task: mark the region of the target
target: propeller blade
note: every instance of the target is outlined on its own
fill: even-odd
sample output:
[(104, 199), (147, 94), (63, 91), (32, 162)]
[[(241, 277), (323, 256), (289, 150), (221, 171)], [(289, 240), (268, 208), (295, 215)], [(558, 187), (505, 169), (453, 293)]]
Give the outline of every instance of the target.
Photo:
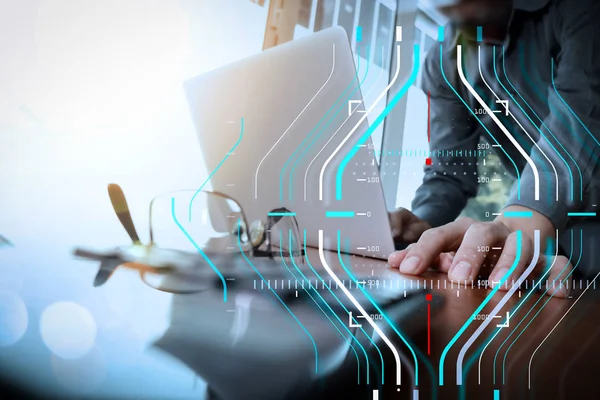
[(114, 210), (123, 226), (127, 232), (134, 244), (140, 244), (140, 240), (134, 225), (129, 209), (125, 196), (120, 186), (116, 184), (108, 184), (108, 190), (109, 196)]
[(93, 286), (96, 287), (103, 285), (109, 279), (112, 274), (116, 269), (118, 267), (122, 264), (122, 261), (113, 259), (109, 259), (101, 262), (99, 270), (94, 280)]
[(0, 247), (7, 246), (8, 246), (12, 247), (13, 246), (11, 242), (7, 239), (1, 235), (0, 236)]

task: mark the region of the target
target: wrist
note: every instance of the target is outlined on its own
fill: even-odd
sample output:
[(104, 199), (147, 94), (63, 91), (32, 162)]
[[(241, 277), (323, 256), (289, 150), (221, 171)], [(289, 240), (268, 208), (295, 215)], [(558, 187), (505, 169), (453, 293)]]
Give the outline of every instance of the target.
[(519, 230), (533, 238), (535, 229), (540, 231), (541, 247), (543, 249), (547, 237), (554, 238), (556, 229), (550, 220), (542, 214), (532, 209), (522, 206), (512, 205), (504, 208), (502, 214), (495, 219), (495, 221), (500, 222), (507, 226), (511, 231), (515, 231)]

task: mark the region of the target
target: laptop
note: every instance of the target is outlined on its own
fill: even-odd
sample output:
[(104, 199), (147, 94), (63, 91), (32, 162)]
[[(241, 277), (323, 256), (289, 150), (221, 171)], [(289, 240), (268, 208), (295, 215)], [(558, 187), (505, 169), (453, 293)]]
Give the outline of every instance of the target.
[[(306, 246), (317, 247), (319, 230), (323, 231), (325, 249), (344, 252), (362, 256), (384, 259), (395, 250), (376, 160), (370, 138), (360, 147), (355, 146), (368, 128), (368, 118), (374, 120), (378, 115), (367, 115), (361, 92), (372, 88), (362, 86), (368, 73), (367, 65), (360, 65), (357, 73), (347, 33), (340, 27), (333, 27), (281, 45), (186, 81), (184, 87), (194, 125), (199, 139), (212, 189), (225, 193), (240, 202), (249, 223), (265, 219), (270, 210), (283, 207), (295, 213), (301, 232), (306, 230)], [(341, 173), (337, 171), (346, 159), (347, 164)], [(350, 158), (349, 153), (356, 147), (358, 151)]]

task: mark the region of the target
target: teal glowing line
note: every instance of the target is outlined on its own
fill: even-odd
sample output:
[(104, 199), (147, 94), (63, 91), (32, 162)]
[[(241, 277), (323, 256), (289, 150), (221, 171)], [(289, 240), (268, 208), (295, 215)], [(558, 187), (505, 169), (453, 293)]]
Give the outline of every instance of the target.
[(356, 154), (361, 147), (370, 137), (376, 128), (380, 125), (390, 112), (405, 95), (416, 79), (419, 71), (420, 51), (420, 45), (414, 45), (413, 56), (413, 67), (411, 75), (407, 81), (389, 103), (384, 110), (362, 136), (346, 155), (338, 167), (336, 177), (336, 200), (342, 200), (342, 194), (343, 174), (347, 165)]
[[(409, 349), (412, 354), (415, 366), (415, 386), (418, 386), (418, 380), (419, 372), (418, 361), (415, 353), (412, 347), (406, 340), (402, 334), (397, 330), (395, 326), (387, 316), (380, 308), (364, 288), (357, 284), (356, 285), (367, 298), (379, 312), (390, 326), (396, 333), (404, 343)], [(341, 256), (340, 245), (341, 240), (340, 237), (340, 232), (338, 229), (337, 234), (337, 249), (338, 257), (340, 264), (352, 281), (357, 282), (356, 278), (352, 274), (348, 268), (347, 269), (345, 265)]]
[(234, 151), (242, 140), (244, 132), (244, 118), (241, 118), (241, 126), (240, 135), (237, 141), (217, 166), (200, 186), (196, 192), (195, 192), (190, 201), (188, 214), (189, 222), (191, 222), (192, 214), (192, 204), (197, 195), (200, 193), (203, 188), (222, 165)]
[[(382, 368), (381, 369), (382, 373), (381, 374), (382, 382), (380, 383), (384, 384), (384, 360), (381, 352), (378, 346), (366, 332), (363, 327), (359, 328), (374, 346), (379, 354), (381, 361)], [(309, 267), (316, 276), (324, 282), (322, 278), (313, 267), (310, 262), (308, 256), (306, 245), (306, 230), (304, 230), (304, 247), (305, 259)], [(331, 288), (324, 285), (327, 289), (338, 302), (347, 314), (349, 311), (339, 299), (331, 289)], [(353, 319), (356, 324), (357, 320), (353, 318)]]
[(495, 389), (494, 392), (494, 400), (500, 400), (500, 391), (497, 389)]
[[(538, 81), (537, 85), (545, 88), (546, 86), (539, 78), (538, 74), (529, 75), (525, 67), (526, 63), (525, 56), (525, 47), (523, 43), (519, 47), (519, 59), (523, 76), (540, 101), (547, 102), (551, 115), (554, 115), (565, 129), (570, 130), (570, 125), (565, 119), (563, 112), (552, 106), (552, 102), (548, 102), (547, 94), (541, 93), (533, 83), (534, 79)], [(581, 145), (583, 149), (585, 149), (590, 157), (594, 157), (594, 153), (590, 146), (585, 146), (581, 137), (574, 135)], [(544, 124), (547, 130), (549, 128)], [(529, 52), (533, 55), (533, 52)]]
[(554, 60), (552, 57), (551, 62), (551, 69), (552, 85), (557, 96), (565, 105), (567, 108), (577, 120), (581, 125), (588, 133), (596, 143), (600, 147), (600, 143), (581, 120), (573, 110), (567, 103), (560, 94), (557, 89), (555, 84), (554, 75)]
[[(367, 353), (364, 348), (355, 336), (351, 332), (343, 321), (339, 317), (319, 293), (317, 289), (313, 287), (313, 289), (316, 294), (322, 301), (327, 307), (330, 311), (337, 319), (342, 326), (347, 330), (351, 337), (353, 339), (357, 342), (363, 353), (365, 357), (366, 361), (366, 370), (367, 384), (370, 384), (369, 369), (369, 359)], [(289, 257), (293, 265), (296, 269), (302, 276), (304, 280), (309, 282), (309, 288), (310, 286), (310, 281), (303, 273), (297, 265), (292, 257)], [(283, 263), (290, 272), (292, 271), (285, 262), (285, 257), (284, 257), (282, 248), (280, 246), (280, 254)], [(292, 235), (290, 229), (289, 234), (289, 250), (293, 249), (292, 244)], [(280, 232), (280, 243), (282, 243), (281, 240), (282, 232)], [(296, 279), (296, 277), (292, 272), (292, 276)], [(333, 322), (330, 318), (330, 322), (335, 326)], [(324, 314), (326, 313), (321, 309)]]
[[(488, 346), (498, 335), (501, 332), (502, 328), (497, 328), (494, 334), (489, 336), (485, 344), (482, 344), (473, 354), (466, 364), (464, 369), (465, 371), (463, 375), (465, 380), (471, 367), (482, 351), (488, 347)], [(535, 291), (535, 285), (533, 285), (531, 289), (526, 293), (517, 305), (511, 311), (511, 315), (515, 315), (520, 308)], [(548, 257), (546, 266), (544, 272), (538, 280), (542, 281), (550, 271), (552, 263), (551, 262), (550, 257)], [(553, 240), (549, 237), (547, 240), (547, 254), (551, 254), (554, 258), (555, 254), (553, 249)], [(460, 400), (466, 399), (466, 395), (465, 391), (466, 385), (461, 385), (460, 390)]]
[[(535, 319), (547, 304), (554, 296), (556, 291), (550, 295), (546, 301), (523, 329), (519, 335), (515, 338), (511, 345), (507, 349), (503, 358), (502, 364), (503, 384), (505, 380), (505, 364), (507, 356), (511, 348)], [(582, 246), (583, 246), (582, 231), (580, 231), (580, 252), (578, 260), (574, 267), (564, 279), (563, 279), (561, 283), (564, 283), (573, 273), (578, 266), (581, 260), (583, 250)], [(549, 286), (544, 293), (544, 295), (549, 291)], [(556, 277), (553, 282), (554, 283), (556, 281)], [(516, 328), (512, 331), (515, 332)], [(541, 298), (539, 299), (543, 298), (543, 294)]]
[[(280, 188), (280, 201), (283, 201), (283, 177), (287, 166), (295, 156), (299, 149), (303, 146), (305, 142), (326, 118), (338, 103), (342, 99), (346, 98), (346, 102), (338, 109), (338, 113), (341, 108), (342, 108), (347, 104), (347, 100), (352, 98), (353, 94), (360, 88), (361, 81), (358, 87), (355, 91), (347, 97), (345, 97), (346, 93), (350, 90), (355, 80), (358, 81), (358, 72), (360, 69), (360, 57), (358, 57), (357, 64), (357, 71), (349, 85), (345, 88), (341, 95), (337, 98), (333, 105), (328, 109), (315, 126), (302, 141), (298, 147), (297, 147), (286, 161), (283, 166), (281, 171), (279, 180)], [(357, 55), (358, 53), (359, 45), (357, 45)], [(368, 71), (369, 65), (367, 62), (367, 73)]]
[(270, 212), (269, 211), (268, 216), (296, 216), (296, 213), (294, 212)]
[[(312, 343), (314, 349), (315, 355), (315, 374), (319, 373), (318, 372), (318, 352), (316, 344), (312, 336), (304, 326), (297, 318), (294, 314), (288, 307), (285, 303), (272, 288), (268, 284), (268, 288), (279, 301), (306, 334), (309, 338)], [(267, 281), (254, 266), (243, 250), (240, 239), (240, 229), (238, 229), (238, 246), (242, 255), (249, 265), (259, 276), (264, 282), (268, 282)], [(241, 220), (239, 220), (238, 224), (241, 224)]]
[[(572, 172), (567, 162), (552, 144), (549, 140), (543, 133), (541, 129), (533, 121), (512, 95), (502, 83), (498, 75), (496, 67), (496, 57), (495, 53), (496, 47), (495, 45), (493, 48), (493, 65), (494, 73), (498, 82), (504, 90), (527, 118), (531, 123), (538, 131), (540, 135), (552, 148), (561, 159), (564, 163), (568, 169), (571, 180), (571, 199), (573, 202), (574, 194), (574, 180)], [(519, 97), (532, 109), (525, 100), (519, 93), (509, 80), (504, 67), (504, 46), (503, 51), (502, 58), (504, 73), (507, 81)], [(554, 135), (548, 130), (551, 135), (558, 141)]]
[[(447, 84), (461, 101), (473, 116), (479, 123), (497, 145), (501, 146), (499, 143), (488, 129), (477, 116), (448, 80), (444, 72), (443, 65), (443, 49), (441, 44), (440, 46), (440, 69), (442, 76)], [(514, 161), (510, 156), (504, 149), (503, 147), (499, 147), (504, 153), (513, 165), (515, 169), (517, 177), (517, 197), (520, 201), (520, 173), (518, 168)]]
[(504, 217), (509, 218), (531, 218), (534, 216), (533, 215), (532, 211), (504, 211), (503, 213)]
[(179, 228), (200, 254), (214, 271), (218, 276), (222, 283), (223, 287), (223, 292), (224, 302), (228, 301), (227, 300), (227, 286), (225, 278), (215, 266), (212, 262), (198, 245), (180, 223), (177, 218), (175, 214), (175, 200), (173, 197), (171, 200), (171, 209), (172, 217), (174, 221)]
[(580, 217), (587, 216), (596, 216), (596, 212), (568, 212), (567, 215), (570, 216), (582, 216)]
[[(311, 295), (308, 289), (304, 288), (303, 289), (305, 292), (311, 299), (336, 330), (337, 330), (343, 339), (347, 339), (332, 320), (318, 303)], [(282, 262), (285, 267), (289, 272), (294, 279), (297, 280), (296, 276), (289, 267), (285, 261), (282, 247), (280, 246), (280, 255)], [(335, 317), (339, 320), (341, 324), (345, 327), (345, 325), (329, 306), (323, 299), (315, 288), (313, 286), (313, 289), (317, 296), (319, 296), (323, 302), (329, 309)], [(360, 384), (360, 363), (358, 355), (351, 343), (349, 343), (351, 348), (354, 352), (356, 356), (358, 373), (358, 380), (357, 384)], [(363, 352), (367, 361), (367, 384), (369, 384), (369, 378), (368, 357), (363, 347)], [(305, 280), (307, 280), (293, 260), (293, 257), (290, 257), (295, 268), (301, 273)], [(282, 243), (282, 231), (280, 231), (280, 244)], [(291, 229), (290, 231), (290, 247), (288, 248), (292, 249), (291, 244)], [(356, 340), (350, 331), (349, 330), (350, 336)]]
[(517, 267), (521, 257), (522, 232), (519, 229), (516, 233), (516, 246), (517, 250), (514, 262), (510, 269), (505, 274), (484, 300), (477, 308), (471, 316), (464, 324), (444, 349), (441, 356), (439, 364), (439, 385), (443, 387), (444, 381), (444, 362), (448, 352), (453, 345), (469, 326), (476, 317), (487, 304)]
[(352, 211), (326, 211), (326, 217), (331, 218), (353, 218), (356, 214)]
[(438, 26), (438, 40), (439, 42), (443, 42), (444, 40), (444, 26)]
[[(351, 95), (347, 98), (345, 103), (340, 106), (335, 114), (329, 121), (322, 129), (319, 133), (315, 135), (310, 144), (306, 147), (302, 153), (295, 161), (290, 171), (289, 188), (289, 199), (292, 200), (293, 184), (293, 174), (297, 166), (301, 159), (305, 156), (309, 149), (313, 146), (316, 141), (335, 118), (341, 111), (346, 109), (346, 105), (350, 99), (351, 100), (355, 93), (361, 89), (362, 85), (367, 77), (369, 72), (370, 60), (370, 54), (369, 47), (367, 47), (367, 54), (369, 54), (367, 61), (367, 66), (364, 77), (360, 82), (357, 87)], [(360, 56), (358, 56), (358, 60), (360, 63)], [(303, 141), (300, 146), (302, 146)], [(306, 137), (310, 136), (310, 134)]]
[(477, 26), (477, 40), (478, 42), (482, 42), (483, 41), (483, 37), (482, 26)]
[[(496, 379), (496, 371), (495, 369), (497, 357), (500, 350), (506, 342), (512, 335), (525, 319), (531, 312), (536, 305), (540, 302), (543, 297), (543, 294), (536, 302), (530, 310), (513, 329), (511, 332), (503, 342), (497, 349), (494, 359), (493, 370), (493, 382), (495, 385)], [(523, 299), (513, 311), (511, 315), (514, 315), (526, 301), (528, 297), (532, 294), (538, 284), (534, 284), (530, 292)], [(545, 277), (550, 271), (552, 265), (548, 264), (545, 272), (539, 280), (539, 287), (541, 288), (542, 281)], [(570, 264), (572, 258), (573, 252), (573, 230), (571, 230), (571, 249), (570, 254), (568, 259)], [(565, 266), (558, 276), (562, 275), (566, 268)], [(553, 281), (553, 284), (556, 280), (556, 277)], [(501, 330), (499, 328), (498, 332)]]
[(358, 42), (362, 41), (362, 26), (357, 26), (356, 29), (356, 41)]

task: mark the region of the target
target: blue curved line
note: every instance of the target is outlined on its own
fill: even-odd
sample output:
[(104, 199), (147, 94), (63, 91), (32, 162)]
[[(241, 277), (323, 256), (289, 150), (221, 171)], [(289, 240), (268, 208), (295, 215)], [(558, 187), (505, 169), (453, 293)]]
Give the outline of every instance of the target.
[[(339, 333), (343, 339), (347, 339), (332, 320), (314, 298), (310, 294), (308, 289), (305, 288), (303, 289), (306, 293), (332, 325)], [(283, 255), (283, 250), (280, 245), (280, 255), (282, 262), (285, 267), (289, 272), (293, 278), (297, 280), (296, 276), (288, 266)], [(357, 358), (357, 364), (359, 372), (358, 375), (358, 384), (360, 384), (360, 364), (358, 356), (356, 351), (350, 342), (350, 347), (354, 352)], [(363, 352), (367, 361), (367, 384), (369, 384), (369, 377), (368, 358), (366, 353), (363, 348)], [(296, 265), (291, 256), (290, 258), (295, 268), (300, 272), (299, 268)], [(313, 287), (313, 289), (317, 295), (322, 298), (319, 294), (317, 290)], [(282, 237), (282, 233), (280, 230), (280, 244)], [(334, 316), (338, 316), (330, 308)], [(345, 325), (340, 319), (340, 323), (345, 327)], [(354, 336), (350, 333), (351, 337), (354, 338)], [(323, 300), (323, 303), (327, 304)], [(291, 235), (290, 238), (291, 241)]]
[[(380, 308), (377, 304), (367, 292), (365, 289), (360, 287), (360, 285), (357, 285), (358, 288), (380, 313), (404, 343), (409, 349), (412, 354), (415, 366), (415, 386), (418, 386), (418, 378), (419, 374), (418, 369), (418, 361), (415, 353), (412, 347), (406, 340), (402, 334), (397, 330), (395, 326), (387, 316)], [(350, 278), (356, 283), (356, 278), (352, 274), (349, 269), (347, 269), (342, 259), (340, 249), (340, 232), (338, 229), (337, 234), (337, 238), (338, 242), (337, 247), (338, 258), (342, 267)]]
[[(279, 301), (292, 317), (299, 325), (309, 338), (312, 342), (315, 354), (315, 374), (319, 373), (318, 372), (318, 352), (316, 344), (312, 336), (304, 326), (297, 318), (294, 314), (288, 307), (285, 303), (272, 288), (268, 284), (268, 288)], [(260, 272), (256, 269), (252, 263), (246, 255), (243, 250), (240, 239), (240, 231), (238, 228), (238, 246), (242, 255), (247, 262), (250, 266), (259, 276), (264, 282), (267, 282)], [(241, 225), (241, 219), (237, 222)]]
[[(495, 385), (496, 379), (496, 361), (500, 350), (506, 342), (512, 335), (539, 302), (543, 297), (543, 295), (538, 299), (534, 305), (530, 310), (513, 329), (511, 332), (500, 345), (497, 349), (494, 357), (493, 368), (493, 382)], [(532, 292), (529, 293), (527, 297), (524, 298), (514, 310), (512, 314), (513, 316), (525, 302), (528, 297), (534, 291), (536, 284), (532, 288)], [(571, 251), (569, 257), (569, 261), (570, 263), (573, 253), (573, 230), (571, 230)], [(548, 266), (545, 273), (539, 280), (539, 285), (540, 289), (544, 277), (550, 272), (550, 266)], [(562, 275), (567, 266), (565, 266), (558, 276)], [(553, 285), (556, 280), (556, 277), (553, 281)], [(544, 294), (548, 291), (546, 290)]]
[[(508, 348), (503, 358), (502, 366), (502, 370), (503, 378), (502, 380), (504, 385), (505, 377), (505, 362), (508, 354), (511, 348), (535, 319), (547, 304), (554, 296), (556, 292), (551, 294), (546, 301), (523, 329), (519, 335), (515, 338), (513, 342)], [(582, 241), (583, 243), (582, 233), (582, 229), (580, 232), (580, 252), (578, 260), (576, 264), (566, 277), (562, 280), (563, 284), (572, 274), (579, 265), (582, 256), (583, 248)], [(549, 286), (540, 298), (540, 299), (549, 291)], [(556, 277), (553, 281), (553, 284), (556, 280)], [(515, 332), (516, 328), (512, 331)], [(522, 322), (525, 317), (521, 320)], [(562, 270), (561, 273), (562, 276)]]
[[(384, 384), (384, 362), (382, 354), (376, 344), (361, 326), (360, 329), (363, 333), (369, 340), (374, 346), (379, 354), (381, 360), (382, 370), (381, 376), (382, 378), (382, 384)], [(304, 239), (305, 259), (309, 267), (318, 278), (323, 282), (324, 282), (320, 275), (316, 271), (312, 266), (309, 261), (306, 249), (306, 230), (304, 230)], [(348, 314), (348, 310), (330, 288), (324, 285), (327, 289), (338, 302), (342, 307)], [(353, 336), (365, 354), (366, 355), (365, 349), (354, 335)], [(337, 318), (337, 315), (325, 301), (324, 302), (331, 311)], [(298, 270), (306, 281), (306, 277), (301, 271), (294, 263), (294, 264)], [(350, 333), (352, 335), (350, 331), (338, 316), (338, 319)], [(290, 249), (292, 248), (290, 245)]]
[(582, 126), (594, 140), (598, 145), (600, 147), (600, 143), (595, 137), (572, 109), (561, 96), (556, 87), (554, 79), (554, 60), (552, 57), (551, 62), (551, 67), (552, 85), (558, 97), (565, 105)]
[(448, 352), (452, 346), (469, 326), (476, 317), (487, 304), (517, 267), (521, 257), (522, 233), (519, 229), (516, 233), (516, 246), (517, 250), (514, 262), (510, 269), (505, 274), (498, 283), (478, 307), (471, 316), (464, 324), (444, 349), (440, 358), (439, 367), (440, 376), (439, 379), (439, 385), (443, 387), (444, 381), (444, 369), (443, 371), (444, 362)]
[[(583, 180), (582, 176), (581, 171), (576, 161), (552, 132), (547, 126), (542, 118), (540, 118), (533, 108), (529, 104), (511, 82), (507, 74), (505, 66), (504, 47), (503, 48), (503, 53), (502, 60), (504, 76), (511, 87), (515, 90), (516, 94), (520, 97), (536, 117), (552, 136), (565, 152), (574, 163), (579, 173), (581, 185), (581, 200), (583, 200)], [(572, 182), (571, 193), (571, 200), (573, 200), (574, 194), (573, 184)], [(571, 179), (573, 183), (573, 177), (571, 173)], [(529, 120), (535, 125), (531, 119)], [(541, 133), (541, 129), (537, 128)], [(494, 68), (495, 70), (495, 63)]]
[[(504, 90), (527, 118), (540, 134), (552, 148), (556, 153), (560, 157), (567, 167), (571, 178), (571, 200), (573, 200), (574, 192), (574, 181), (572, 172), (569, 165), (559, 152), (556, 149), (549, 140), (542, 132), (538, 125), (537, 126), (529, 116), (512, 95), (503, 84), (500, 79), (497, 72), (496, 65), (496, 57), (495, 59), (496, 51), (495, 53), (496, 45), (493, 48), (493, 67), (496, 78), (501, 86)], [(533, 111), (531, 107), (527, 103), (512, 84), (506, 75), (506, 71), (504, 68), (504, 71), (507, 81), (519, 96), (529, 107)], [(503, 62), (503, 69), (504, 67), (504, 45), (503, 48), (503, 54), (502, 58)], [(548, 130), (555, 140), (557, 138)]]
[[(475, 360), (478, 359), (483, 349), (487, 347), (489, 343), (495, 339), (500, 332), (501, 332), (502, 328), (496, 328), (495, 332), (489, 335), (487, 341), (478, 348), (469, 359), (465, 364), (463, 376), (465, 377), (465, 381), (468, 373)], [(532, 294), (536, 291), (535, 286), (538, 285), (534, 285), (527, 292), (516, 306), (511, 311), (511, 315), (515, 315), (520, 308)], [(551, 263), (550, 258), (548, 258), (544, 273), (537, 279), (541, 282), (550, 271)], [(554, 257), (554, 251), (550, 249), (553, 245), (553, 239), (548, 238), (547, 254), (552, 254)], [(461, 391), (460, 398), (464, 400), (465, 396), (464, 390), (465, 385), (461, 385)]]
[(191, 218), (192, 204), (197, 195), (201, 192), (202, 189), (211, 178), (228, 158), (234, 151), (241, 141), (244, 133), (244, 118), (241, 118), (241, 128), (240, 135), (237, 141), (217, 166), (200, 186), (193, 196), (190, 201), (188, 213), (189, 217), (189, 222), (191, 222)]
[[(534, 79), (538, 81), (539, 86), (545, 85), (535, 73), (532, 78), (527, 72), (525, 65), (526, 63), (524, 51), (525, 51), (525, 47), (522, 43), (519, 47), (519, 58), (522, 72), (526, 82), (527, 81), (540, 101), (544, 102), (548, 102), (548, 96), (541, 93), (533, 83)], [(555, 108), (550, 101), (548, 103), (549, 112), (555, 115), (557, 119), (565, 129), (569, 130), (571, 129), (570, 124), (566, 122), (562, 111)], [(594, 157), (593, 150), (589, 146), (585, 146), (581, 137), (574, 135), (583, 148), (585, 149), (590, 157)], [(599, 158), (595, 157), (596, 161)]]
[[(370, 384), (369, 367), (369, 359), (367, 354), (364, 348), (357, 339), (346, 326), (346, 325), (332, 309), (318, 292), (316, 288), (313, 287), (313, 290), (339, 322), (348, 332), (351, 338), (355, 340), (359, 345), (365, 357), (366, 361), (366, 370), (367, 384)], [(345, 339), (345, 337), (326, 313), (318, 304), (316, 300), (312, 297), (307, 289), (304, 289), (306, 293), (315, 303), (332, 324)], [(293, 277), (297, 280), (296, 276), (288, 266), (285, 260), (282, 247), (280, 246), (280, 256), (283, 264)], [(310, 282), (302, 272), (297, 265), (293, 259), (293, 257), (289, 257), (293, 265), (296, 269), (302, 276), (304, 280), (309, 282), (309, 288), (310, 286)], [(290, 245), (289, 250), (291, 252), (293, 248), (292, 245), (291, 230), (290, 229), (289, 242)], [(280, 245), (282, 239), (282, 232), (280, 231)]]
[(179, 228), (193, 245), (200, 254), (215, 272), (218, 276), (221, 281), (223, 286), (223, 290), (224, 302), (228, 301), (227, 300), (227, 286), (225, 278), (215, 266), (212, 262), (198, 245), (180, 223), (177, 218), (175, 214), (175, 199), (171, 197), (171, 209), (172, 217), (174, 221)]
[(520, 201), (520, 186), (521, 188), (520, 179), (520, 173), (518, 168), (513, 160), (509, 155), (499, 143), (492, 134), (477, 116), (465, 101), (458, 93), (448, 80), (445, 75), (443, 67), (443, 53), (442, 46), (440, 43), (440, 68), (442, 76), (447, 84), (461, 101), (469, 111), (479, 123), (492, 139), (499, 147), (504, 153), (511, 162), (515, 168), (516, 173), (517, 177), (517, 197)]
[(413, 67), (412, 72), (409, 78), (374, 122), (361, 137), (355, 146), (353, 146), (344, 158), (338, 167), (336, 177), (336, 200), (342, 200), (342, 180), (344, 171), (347, 165), (363, 144), (366, 142), (373, 132), (381, 123), (385, 119), (389, 113), (404, 96), (415, 81), (417, 77), (419, 69), (420, 51), (420, 46), (416, 44), (413, 51)]
[[(357, 71), (349, 85), (346, 87), (342, 93), (316, 124), (315, 126), (302, 141), (298, 147), (294, 151), (286, 161), (283, 166), (280, 175), (280, 201), (283, 201), (283, 176), (286, 168), (289, 163), (298, 151), (317, 128), (321, 123), (325, 119), (340, 100), (344, 97), (346, 93), (352, 86), (355, 80), (358, 80), (358, 73), (360, 66), (360, 57), (358, 57), (357, 64)], [(347, 98), (350, 99), (354, 92)], [(357, 45), (357, 55), (358, 53), (358, 43)], [(369, 67), (367, 62), (367, 72)], [(291, 199), (291, 193), (290, 195), (290, 201)]]
[[(305, 148), (303, 152), (295, 161), (290, 171), (289, 190), (289, 199), (292, 200), (292, 191), (293, 174), (298, 163), (305, 155), (309, 149), (313, 146), (316, 141), (334, 119), (339, 113), (343, 109), (345, 109), (345, 104), (343, 104), (336, 113), (322, 130), (315, 136), (310, 144)], [(354, 91), (347, 99), (346, 103), (350, 100), (355, 93), (361, 89), (363, 84), (367, 77), (369, 72), (370, 58), (367, 61), (367, 68), (364, 76), (358, 86)], [(367, 48), (367, 54), (370, 54), (368, 47)]]

